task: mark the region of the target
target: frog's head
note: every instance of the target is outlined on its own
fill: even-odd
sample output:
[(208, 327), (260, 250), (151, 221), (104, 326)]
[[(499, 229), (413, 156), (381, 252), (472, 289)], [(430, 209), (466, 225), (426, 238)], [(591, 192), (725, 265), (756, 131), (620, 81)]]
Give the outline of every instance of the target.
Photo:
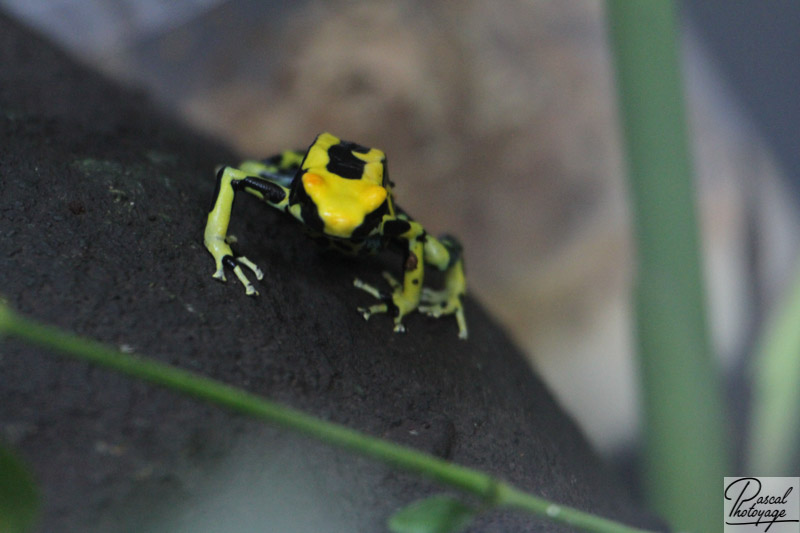
[(379, 225), (382, 218), (389, 210), (390, 194), (386, 185), (385, 166), (385, 157), (382, 151), (339, 140), (331, 134), (323, 133), (312, 144), (298, 173), (293, 194), (297, 203), (301, 204), (303, 219), (309, 226), (331, 237), (347, 239), (358, 239), (366, 237)]

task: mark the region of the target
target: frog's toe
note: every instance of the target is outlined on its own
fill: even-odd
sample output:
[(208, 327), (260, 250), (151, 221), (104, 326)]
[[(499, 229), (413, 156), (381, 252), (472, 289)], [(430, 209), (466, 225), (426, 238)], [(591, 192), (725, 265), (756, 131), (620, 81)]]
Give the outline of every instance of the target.
[(354, 278), (353, 285), (357, 288), (366, 292), (371, 295), (375, 298), (379, 300), (385, 300), (387, 296), (374, 286), (369, 284), (365, 282), (359, 278)]
[[(223, 266), (233, 271), (237, 278), (245, 288), (246, 295), (251, 296), (257, 296), (258, 292), (242, 269), (242, 265), (251, 270), (258, 280), (263, 279), (263, 272), (250, 260), (243, 256), (236, 257), (229, 255), (222, 259)], [(214, 276), (218, 280), (225, 281), (225, 277), (223, 269), (219, 269)]]
[(418, 307), (418, 311), (423, 314), (436, 318), (439, 318), (443, 313), (443, 306), (440, 304), (433, 305), (421, 305)]
[(361, 313), (365, 320), (369, 320), (372, 315), (385, 313), (389, 310), (387, 304), (383, 303), (367, 307), (358, 307), (358, 311)]
[(236, 258), (237, 262), (249, 268), (255, 275), (258, 280), (262, 280), (264, 276), (263, 271), (254, 263), (245, 257), (244, 256), (240, 256)]
[(218, 268), (212, 276), (213, 278), (218, 280), (222, 282), (226, 282), (226, 277), (224, 273), (224, 269), (222, 268)]
[(395, 291), (402, 290), (402, 286), (400, 282), (390, 273), (385, 270), (382, 275), (390, 287)]
[(246, 296), (258, 296), (259, 294), (255, 287), (246, 277), (242, 272), (240, 267), (236, 268), (239, 269), (234, 271), (240, 281), (245, 288)]

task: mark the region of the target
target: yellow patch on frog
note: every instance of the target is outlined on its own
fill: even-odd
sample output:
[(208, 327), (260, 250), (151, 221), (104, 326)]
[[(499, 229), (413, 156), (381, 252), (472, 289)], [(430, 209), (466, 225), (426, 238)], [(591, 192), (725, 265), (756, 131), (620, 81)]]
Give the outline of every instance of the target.
[(329, 173), (320, 174), (306, 173), (301, 177), (306, 192), (311, 198), (316, 206), (319, 215), (324, 224), (324, 232), (332, 236), (345, 238), (350, 237), (353, 231), (362, 224), (366, 215), (375, 210), (386, 200), (387, 190), (380, 186), (361, 180), (346, 179)]
[(353, 156), (365, 162), (362, 179), (377, 185), (383, 185), (383, 176), (385, 156), (383, 151), (373, 148), (366, 153), (352, 152)]
[(318, 168), (325, 168), (330, 160), (327, 152), (331, 145), (338, 143), (338, 139), (329, 134), (323, 134), (337, 140), (331, 144), (332, 139), (325, 139), (323, 143), (318, 139), (316, 143), (312, 145), (305, 157), (305, 161), (303, 164), (303, 169)]

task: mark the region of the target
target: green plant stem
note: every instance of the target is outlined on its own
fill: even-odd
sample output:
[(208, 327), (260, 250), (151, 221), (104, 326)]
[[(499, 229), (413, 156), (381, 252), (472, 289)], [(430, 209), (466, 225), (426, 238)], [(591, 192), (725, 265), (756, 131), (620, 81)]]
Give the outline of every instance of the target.
[(678, 56), (675, 2), (669, 0), (651, 1), (609, 0), (607, 4), (610, 34), (616, 65), (619, 100), (628, 165), (630, 193), (638, 266), (635, 291), (635, 310), (644, 416), (644, 482), (651, 504), (679, 530), (718, 531), (722, 508), (719, 488), (729, 464), (722, 401), (708, 330), (689, 147)]
[(796, 273), (792, 286), (774, 317), (769, 321), (757, 348), (753, 363), (753, 403), (747, 461), (747, 471), (762, 476), (782, 476), (791, 473), (800, 438), (800, 328), (800, 268)]
[(328, 422), (203, 376), (150, 359), (126, 354), (103, 344), (25, 318), (12, 311), (7, 305), (0, 303), (0, 332), (75, 358), (112, 369), (132, 377), (165, 387), (302, 434), (328, 444), (375, 459), (396, 468), (419, 474), (441, 483), (478, 496), (492, 507), (504, 507), (524, 510), (554, 521), (596, 532), (617, 533), (631, 533), (643, 531), (572, 508), (558, 505), (522, 491), (485, 473), (451, 463), (428, 454), (367, 435), (337, 424)]

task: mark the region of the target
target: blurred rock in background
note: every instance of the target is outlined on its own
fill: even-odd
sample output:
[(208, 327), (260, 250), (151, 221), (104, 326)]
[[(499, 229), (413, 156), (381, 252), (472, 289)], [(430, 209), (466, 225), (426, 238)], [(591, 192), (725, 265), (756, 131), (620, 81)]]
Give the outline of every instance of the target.
[[(465, 243), (470, 288), (505, 324), (600, 450), (612, 454), (635, 441), (637, 409), (629, 301), (634, 269), (615, 98), (602, 3), (576, 0), (513, 2), (508, 0), (332, 2), (282, 2), (202, 0), (50, 1), (0, 0), (0, 6), (52, 37), (82, 59), (114, 77), (144, 89), (166, 108), (238, 149), (243, 156), (263, 157), (283, 149), (305, 147), (320, 130), (386, 150), (399, 203), (434, 233), (452, 232)], [(798, 214), (774, 158), (754, 131), (689, 24), (685, 29), (684, 66), (696, 164), (712, 327), (717, 350), (729, 371), (740, 367), (763, 316), (786, 283), (797, 255)], [(213, 169), (197, 180), (213, 179)]]

